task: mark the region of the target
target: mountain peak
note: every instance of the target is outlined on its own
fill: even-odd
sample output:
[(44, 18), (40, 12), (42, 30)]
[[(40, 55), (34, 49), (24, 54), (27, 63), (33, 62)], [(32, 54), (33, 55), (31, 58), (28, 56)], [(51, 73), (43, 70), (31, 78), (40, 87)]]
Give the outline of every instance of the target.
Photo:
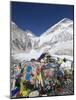
[(59, 22), (59, 23), (64, 22), (62, 23), (68, 22), (72, 22), (72, 20), (68, 18), (64, 18), (60, 21)]
[(12, 25), (16, 25), (16, 23), (12, 21), (11, 22)]
[(10, 21), (11, 27), (18, 28), (18, 27), (15, 22), (11, 21), (11, 23)]
[(24, 32), (30, 37), (37, 37), (31, 32), (33, 31), (27, 30)]
[(71, 19), (67, 18), (64, 18), (58, 22), (47, 30), (42, 34), (42, 37), (48, 35), (49, 33), (53, 33), (57, 28), (58, 30), (58, 26), (60, 29), (60, 26), (65, 26), (66, 27), (71, 24), (73, 24), (73, 21)]
[(28, 36), (32, 37), (33, 35), (32, 31), (28, 30), (25, 31), (25, 32)]
[(67, 18), (64, 18), (61, 20), (53, 26), (50, 28), (55, 27), (61, 24), (69, 24), (73, 22), (71, 19)]

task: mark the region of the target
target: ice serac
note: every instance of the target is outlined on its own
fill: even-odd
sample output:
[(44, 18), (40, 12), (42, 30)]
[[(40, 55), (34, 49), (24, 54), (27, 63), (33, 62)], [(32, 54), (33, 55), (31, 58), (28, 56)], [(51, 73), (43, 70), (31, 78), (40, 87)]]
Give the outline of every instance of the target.
[(32, 49), (32, 45), (31, 38), (29, 36), (29, 34), (32, 34), (30, 33), (27, 33), (27, 31), (24, 31), (17, 26), (14, 22), (11, 22), (11, 49), (12, 47), (11, 52), (11, 53), (15, 54), (13, 53), (20, 53), (26, 51), (24, 52), (28, 52)]
[(65, 18), (63, 19), (48, 29), (38, 37), (34, 35), (31, 31), (27, 30), (28, 31), (24, 31), (17, 26), (14, 22), (11, 22), (11, 46), (12, 50), (11, 48), (11, 53), (13, 56), (15, 58), (20, 60), (21, 59), (29, 59), (28, 57), (37, 59), (40, 54), (46, 51), (48, 51), (50, 54), (55, 55), (62, 56), (62, 55), (66, 56), (70, 56), (73, 57), (73, 21), (67, 18)]

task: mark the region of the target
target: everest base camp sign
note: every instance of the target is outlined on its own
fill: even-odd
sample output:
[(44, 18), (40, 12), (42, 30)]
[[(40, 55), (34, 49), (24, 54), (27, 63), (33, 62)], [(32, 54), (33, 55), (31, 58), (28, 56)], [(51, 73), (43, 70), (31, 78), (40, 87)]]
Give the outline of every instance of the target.
[(24, 98), (39, 97), (58, 96), (73, 95), (74, 93), (74, 6), (72, 5), (55, 4), (37, 3), (19, 2), (11, 1), (10, 5), (11, 9), (10, 30), (10, 56), (10, 97), (13, 98)]

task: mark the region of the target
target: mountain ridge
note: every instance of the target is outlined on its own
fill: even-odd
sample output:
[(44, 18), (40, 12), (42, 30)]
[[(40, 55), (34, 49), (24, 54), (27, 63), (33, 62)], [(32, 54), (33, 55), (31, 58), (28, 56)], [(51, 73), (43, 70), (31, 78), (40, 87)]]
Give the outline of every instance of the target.
[[(48, 29), (43, 33), (39, 36), (41, 37), (38, 36), (35, 36), (30, 30), (26, 31), (24, 31), (17, 26), (14, 22), (10, 22), (12, 23), (11, 26), (11, 44), (12, 49), (11, 52), (12, 50), (11, 55), (12, 55), (20, 53), (29, 53), (34, 50), (36, 52), (34, 53), (39, 52), (40, 52), (40, 54), (45, 51), (46, 51), (47, 48), (47, 51), (52, 53), (55, 54), (59, 54), (58, 51), (60, 52), (61, 51), (60, 55), (62, 53), (68, 55), (68, 54), (73, 55), (73, 21), (67, 18), (65, 18), (63, 19)], [(63, 51), (59, 46), (60, 42), (61, 43), (65, 45), (64, 46)], [(54, 49), (54, 47), (56, 49), (56, 53)], [(71, 44), (71, 45), (68, 44), (72, 43)], [(69, 46), (69, 48), (66, 47)], [(67, 53), (64, 52), (66, 51)], [(69, 54), (68, 52), (69, 50)]]

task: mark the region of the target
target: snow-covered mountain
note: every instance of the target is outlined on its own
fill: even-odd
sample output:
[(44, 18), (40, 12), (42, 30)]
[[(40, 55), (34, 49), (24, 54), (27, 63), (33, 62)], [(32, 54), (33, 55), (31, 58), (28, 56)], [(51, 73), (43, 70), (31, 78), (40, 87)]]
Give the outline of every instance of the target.
[(62, 55), (73, 56), (73, 21), (67, 18), (65, 18), (63, 19), (51, 27), (43, 33), (42, 33), (40, 37), (35, 36), (32, 32), (28, 30), (29, 31), (24, 31), (17, 26), (14, 22), (11, 22), (11, 55), (13, 55), (13, 57), (20, 60), (20, 59), (24, 60), (29, 58), (28, 57), (31, 59), (32, 58), (36, 58), (34, 59), (39, 58), (37, 57), (41, 55), (41, 53), (42, 53), (46, 51), (47, 51), (51, 54), (58, 55)]
[(29, 52), (32, 48), (33, 44), (33, 40), (30, 38), (32, 38), (36, 37), (31, 33), (33, 32), (28, 31), (24, 31), (17, 26), (14, 22), (11, 22), (11, 53), (15, 53), (24, 52)]
[(49, 53), (59, 54), (59, 55), (63, 54), (64, 55), (68, 55), (72, 56), (73, 54), (73, 21), (69, 19), (65, 18), (63, 19), (59, 22), (44, 32), (40, 37), (39, 47), (42, 48), (48, 49), (47, 48), (49, 49), (47, 50), (51, 52)]
[(69, 40), (73, 40), (73, 21), (69, 19), (65, 18), (59, 22), (44, 32), (40, 37), (40, 41), (39, 46), (41, 46), (45, 44), (46, 45), (47, 44), (51, 44), (51, 45), (55, 43), (56, 44), (58, 42), (65, 42)]

